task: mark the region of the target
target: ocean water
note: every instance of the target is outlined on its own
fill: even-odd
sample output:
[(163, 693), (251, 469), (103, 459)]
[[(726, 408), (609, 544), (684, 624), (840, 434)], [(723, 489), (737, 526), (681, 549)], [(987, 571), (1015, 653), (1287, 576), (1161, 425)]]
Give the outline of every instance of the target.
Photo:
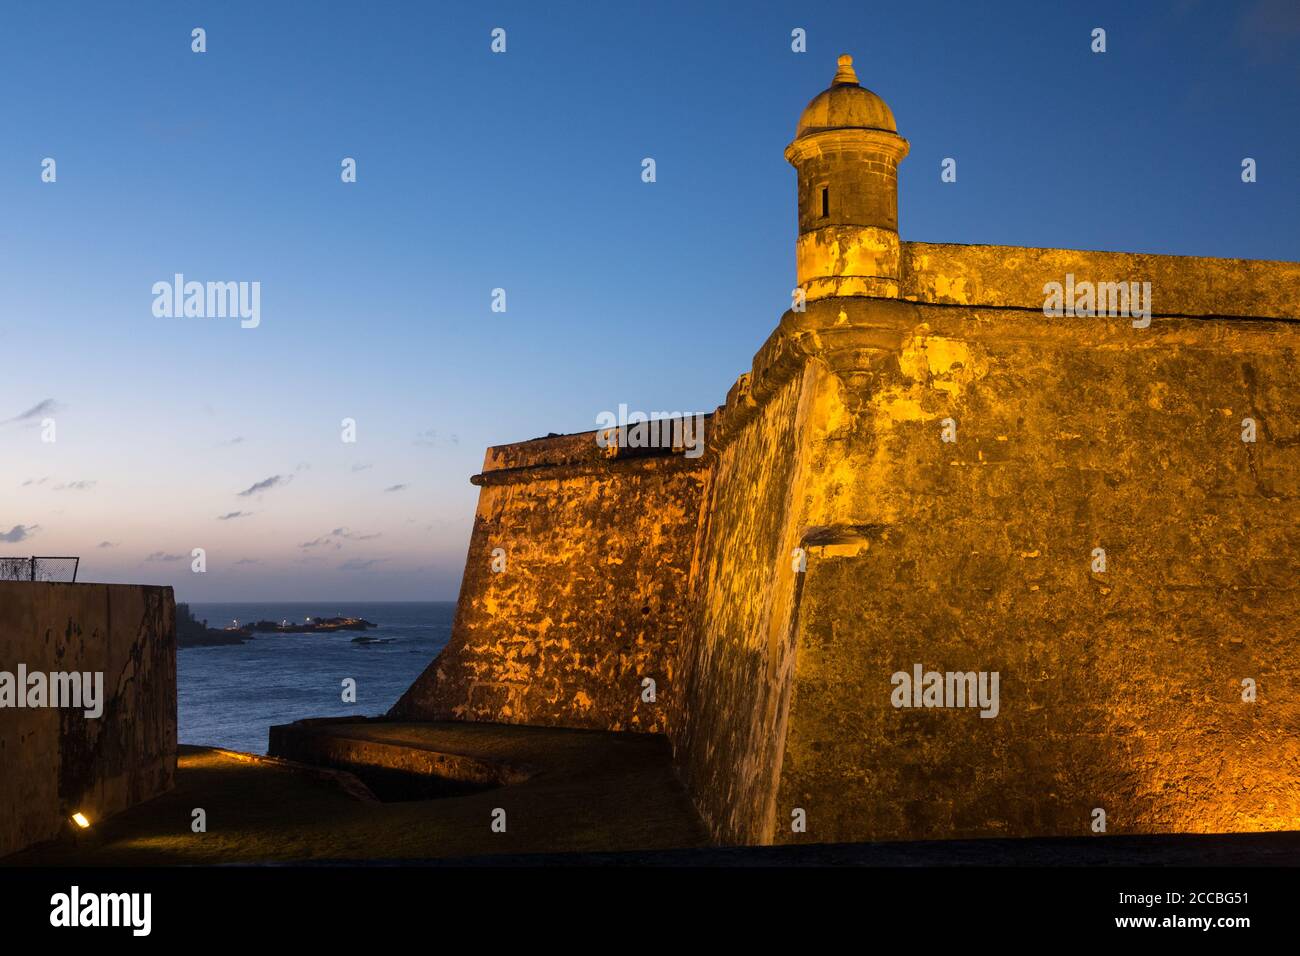
[[(224, 627), (233, 621), (288, 620), (302, 624), (307, 617), (357, 616), (379, 625), (371, 630), (323, 634), (258, 635), (241, 646), (178, 648), (178, 733), (180, 743), (213, 746), (260, 754), (266, 753), (269, 726), (309, 717), (356, 715), (374, 716), (385, 713), (450, 639), (455, 602), (412, 602), (408, 603), (282, 603), (190, 604), (194, 616), (214, 627)], [(356, 680), (357, 704), (342, 703), (342, 681), (347, 677)], [(351, 639), (362, 635), (395, 641), (390, 644), (356, 645)]]

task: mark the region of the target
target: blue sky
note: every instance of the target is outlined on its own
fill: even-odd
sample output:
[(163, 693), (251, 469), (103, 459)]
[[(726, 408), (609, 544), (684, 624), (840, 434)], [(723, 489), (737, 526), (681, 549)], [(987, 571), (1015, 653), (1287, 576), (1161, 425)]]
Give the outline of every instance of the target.
[[(829, 84), (839, 53), (852, 53), (860, 80), (889, 102), (912, 151), (900, 171), (900, 231), (904, 239), (1300, 260), (1300, 7), (1295, 2), (810, 4), (172, 2), (7, 4), (0, 34), (0, 440), (0, 554), (81, 554), (83, 579), (173, 584), (181, 600), (454, 599), (458, 587), (485, 446), (592, 427), (602, 409), (712, 410), (787, 308), (794, 274), (794, 174), (782, 156), (804, 104)], [(180, 272), (195, 280), (261, 282), (261, 326), (242, 330), (234, 319), (155, 318), (151, 286)], [(940, 159), (958, 159), (958, 183), (940, 183)], [(1240, 183), (1243, 156), (1258, 160), (1259, 182)], [(1090, 30), (1107, 29), (1108, 53), (1090, 53)], [(340, 182), (342, 158), (357, 159), (358, 182)], [(489, 51), (492, 28), (507, 30), (507, 53)], [(357, 443), (340, 442), (341, 419), (357, 420)], [(790, 52), (793, 28), (807, 30), (808, 53)], [(207, 572), (190, 572), (192, 548), (207, 549)], [(57, 160), (57, 183), (40, 182), (43, 158)], [(191, 52), (193, 27), (207, 30), (207, 53)], [(641, 182), (642, 158), (656, 159), (657, 183)], [(489, 310), (495, 287), (507, 289), (507, 313)], [(57, 441), (39, 440), (44, 417), (56, 419)], [(238, 494), (276, 475), (275, 488)]]

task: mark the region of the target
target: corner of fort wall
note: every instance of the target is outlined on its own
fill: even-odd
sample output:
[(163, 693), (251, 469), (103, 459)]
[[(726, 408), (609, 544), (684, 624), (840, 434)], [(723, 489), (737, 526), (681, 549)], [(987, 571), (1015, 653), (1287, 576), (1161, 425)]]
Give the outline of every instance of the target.
[[(1300, 746), (1285, 729), (1300, 719), (1300, 669), (1294, 665), (1296, 519), (1300, 519), (1300, 437), (1291, 411), (1300, 399), (1292, 374), (1300, 345), (1300, 264), (905, 242), (902, 299), (831, 297), (786, 314), (710, 422), (705, 456), (605, 457), (589, 432), (489, 449), (452, 643), (393, 710), (398, 715), (667, 732), (682, 776), (716, 840), (731, 843), (1083, 834), (1101, 808), (1115, 833), (1294, 828), (1300, 799), (1287, 769), (1300, 765)], [(1151, 275), (1153, 321), (1141, 329), (1126, 317), (1044, 317), (1043, 285), (1069, 274), (1094, 283)], [(1001, 707), (994, 718), (968, 708), (895, 707), (893, 676), (919, 665), (926, 671), (999, 674)], [(1242, 419), (1258, 422), (1258, 440), (1242, 442)], [(1261, 689), (1253, 705), (1241, 700), (1244, 679)], [(643, 698), (644, 678), (656, 679), (657, 701)], [(491, 570), (495, 548), (506, 552), (506, 570)], [(807, 816), (806, 832), (790, 829), (795, 810)], [(1105, 571), (1094, 570), (1096, 548), (1106, 551)]]
[(389, 715), (406, 719), (455, 719), (613, 730), (667, 732), (680, 697), (680, 654), (689, 618), (688, 579), (707, 478), (708, 456), (690, 457), (671, 449), (600, 448), (593, 431), (489, 448), (482, 473), (473, 479), (481, 489), (450, 643), (395, 705)]

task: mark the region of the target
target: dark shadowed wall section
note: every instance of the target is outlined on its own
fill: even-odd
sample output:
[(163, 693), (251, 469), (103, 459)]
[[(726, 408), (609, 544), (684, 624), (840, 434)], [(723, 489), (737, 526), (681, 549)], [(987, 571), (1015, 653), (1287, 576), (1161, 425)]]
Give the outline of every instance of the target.
[(96, 718), (85, 717), (84, 708), (0, 708), (0, 856), (58, 835), (74, 812), (82, 813), (93, 823), (173, 787), (177, 746), (174, 600), (171, 588), (127, 585), (0, 582), (0, 671), (16, 674), (21, 663), (29, 673), (80, 672), (103, 675), (102, 713)]

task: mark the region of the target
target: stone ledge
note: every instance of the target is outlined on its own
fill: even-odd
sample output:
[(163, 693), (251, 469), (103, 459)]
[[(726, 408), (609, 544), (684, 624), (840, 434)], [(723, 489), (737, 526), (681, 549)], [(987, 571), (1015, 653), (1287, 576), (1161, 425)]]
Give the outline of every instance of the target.
[(358, 720), (352, 721), (308, 720), (292, 724), (272, 726), (269, 730), (271, 759), (282, 758), (306, 767), (328, 767), (353, 777), (367, 770), (381, 770), (440, 779), (453, 783), (485, 786), (505, 786), (524, 782), (538, 771), (534, 766), (507, 759), (490, 759), (463, 753), (448, 752), (439, 744), (436, 736), (407, 733), (394, 740), (375, 739), (383, 733), (372, 733), (369, 728), (383, 721)]
[(1146, 281), (1151, 282), (1153, 314), (1166, 315), (1300, 319), (1300, 262), (1238, 259), (1029, 247), (913, 242), (903, 242), (902, 247), (902, 298), (915, 302), (953, 305), (1043, 309), (1043, 285), (1049, 281), (1064, 282), (1067, 273), (1072, 273), (1077, 281), (1097, 282)]

